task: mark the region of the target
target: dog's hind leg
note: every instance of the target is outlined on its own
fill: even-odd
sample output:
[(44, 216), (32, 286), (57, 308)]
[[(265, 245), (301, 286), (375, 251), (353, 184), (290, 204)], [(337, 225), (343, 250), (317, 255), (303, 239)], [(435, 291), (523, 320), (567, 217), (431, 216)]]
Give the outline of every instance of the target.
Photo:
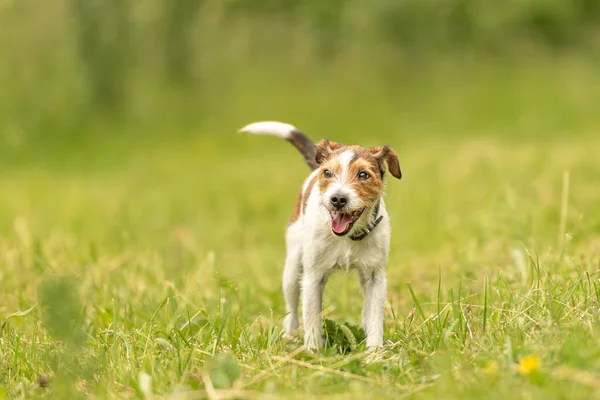
[(300, 281), (302, 273), (301, 254), (302, 246), (295, 236), (293, 231), (289, 231), (286, 238), (287, 244), (287, 253), (283, 275), (283, 290), (285, 299), (287, 315), (284, 320), (284, 325), (285, 337), (292, 338), (299, 327), (298, 314), (298, 310), (300, 291)]

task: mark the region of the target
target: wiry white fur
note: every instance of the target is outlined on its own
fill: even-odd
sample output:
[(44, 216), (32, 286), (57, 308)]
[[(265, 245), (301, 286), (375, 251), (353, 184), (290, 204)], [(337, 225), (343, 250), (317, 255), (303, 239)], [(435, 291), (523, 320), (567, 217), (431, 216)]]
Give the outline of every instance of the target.
[(275, 136), (286, 139), (289, 138), (292, 132), (297, 130), (293, 125), (285, 123), (273, 121), (263, 121), (249, 124), (239, 130), (239, 133), (248, 133), (258, 135), (268, 135)]
[[(299, 219), (289, 226), (286, 233), (287, 254), (283, 277), (283, 287), (287, 314), (284, 323), (286, 337), (292, 336), (299, 327), (298, 314), (298, 307), (301, 285), (302, 296), (304, 331), (304, 343), (310, 349), (317, 350), (321, 348), (323, 343), (321, 328), (322, 297), (327, 280), (336, 269), (347, 271), (353, 268), (357, 270), (364, 299), (362, 322), (367, 334), (367, 347), (372, 349), (383, 345), (383, 323), (387, 284), (385, 272), (389, 249), (390, 227), (388, 215), (382, 198), (377, 216), (383, 216), (383, 220), (370, 234), (360, 241), (354, 241), (349, 238), (359, 228), (366, 225), (374, 212), (372, 208), (366, 209), (349, 234), (339, 237), (332, 233), (329, 212), (326, 207), (330, 190), (321, 195), (319, 187), (315, 184), (311, 189), (305, 210), (300, 215)], [(353, 156), (352, 152), (343, 152), (339, 160), (347, 172), (349, 162)], [(351, 190), (345, 186), (346, 179), (339, 179), (335, 185), (338, 190), (346, 190), (351, 198)], [(321, 170), (315, 170), (306, 180), (303, 186), (303, 196), (312, 178)], [(350, 202), (359, 200), (350, 198)]]
[[(323, 206), (327, 208), (330, 204), (330, 200), (333, 195), (345, 195), (348, 199), (348, 203), (347, 207), (352, 210), (362, 208), (363, 206), (363, 202), (357, 194), (348, 184), (352, 177), (348, 175), (350, 164), (355, 154), (352, 150), (347, 150), (338, 155), (338, 160), (342, 168), (340, 175), (332, 178), (335, 182), (329, 185), (328, 189), (322, 196), (321, 201)], [(356, 228), (360, 225), (357, 220)]]
[(340, 179), (342, 182), (346, 182), (348, 179), (348, 173), (350, 165), (350, 163), (355, 154), (352, 150), (346, 150), (339, 155), (338, 159), (342, 167), (342, 171)]

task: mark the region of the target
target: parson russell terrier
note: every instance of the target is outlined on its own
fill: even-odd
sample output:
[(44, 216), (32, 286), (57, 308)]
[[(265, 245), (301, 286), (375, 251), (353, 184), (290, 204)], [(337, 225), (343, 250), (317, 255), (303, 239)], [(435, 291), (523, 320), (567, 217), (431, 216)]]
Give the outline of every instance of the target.
[(390, 224), (383, 198), (386, 166), (392, 176), (401, 179), (401, 172), (398, 159), (392, 148), (386, 145), (366, 149), (358, 146), (348, 146), (323, 139), (316, 144), (290, 124), (269, 121), (251, 123), (238, 132), (280, 137), (290, 142), (301, 152), (312, 171), (301, 188), (286, 233), (287, 253), (283, 276), (283, 289), (286, 302), (285, 335), (291, 338), (299, 327), (298, 316), (299, 295), (302, 288), (302, 298), (305, 346), (312, 350), (321, 350), (323, 343), (321, 327), (322, 296), (327, 280), (337, 268), (345, 271), (356, 268), (364, 298), (362, 321), (367, 337), (367, 348), (373, 349), (383, 345), (383, 325), (386, 296), (386, 284), (385, 266), (387, 262), (390, 238)]

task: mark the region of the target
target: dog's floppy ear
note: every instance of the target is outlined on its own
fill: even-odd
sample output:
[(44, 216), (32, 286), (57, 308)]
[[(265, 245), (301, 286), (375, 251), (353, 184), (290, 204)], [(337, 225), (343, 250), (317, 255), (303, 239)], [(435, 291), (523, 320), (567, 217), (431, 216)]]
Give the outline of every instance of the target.
[(332, 153), (336, 150), (340, 148), (344, 147), (344, 145), (340, 143), (335, 142), (331, 142), (327, 139), (321, 139), (321, 141), (317, 144), (316, 149), (316, 153), (315, 160), (317, 164), (321, 164), (328, 160)]
[(377, 146), (370, 149), (376, 159), (378, 160), (380, 167), (383, 171), (384, 165), (386, 161), (388, 169), (393, 176), (401, 180), (402, 175), (399, 163), (398, 158), (393, 149), (390, 146), (386, 145), (384, 146)]

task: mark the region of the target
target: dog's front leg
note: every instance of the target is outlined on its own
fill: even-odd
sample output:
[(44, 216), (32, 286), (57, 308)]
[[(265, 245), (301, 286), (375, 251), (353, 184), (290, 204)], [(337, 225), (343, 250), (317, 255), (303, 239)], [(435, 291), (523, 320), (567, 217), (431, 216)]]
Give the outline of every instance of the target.
[(327, 280), (325, 275), (313, 272), (309, 273), (305, 272), (303, 279), (302, 288), (303, 297), (302, 300), (304, 331), (304, 343), (308, 350), (321, 350), (323, 343), (321, 332), (321, 321), (322, 301), (323, 291)]
[(383, 268), (368, 271), (361, 271), (360, 276), (361, 285), (364, 295), (364, 302), (362, 316), (363, 325), (365, 329), (367, 338), (367, 348), (372, 350), (383, 345), (383, 325), (387, 283), (385, 273)]

